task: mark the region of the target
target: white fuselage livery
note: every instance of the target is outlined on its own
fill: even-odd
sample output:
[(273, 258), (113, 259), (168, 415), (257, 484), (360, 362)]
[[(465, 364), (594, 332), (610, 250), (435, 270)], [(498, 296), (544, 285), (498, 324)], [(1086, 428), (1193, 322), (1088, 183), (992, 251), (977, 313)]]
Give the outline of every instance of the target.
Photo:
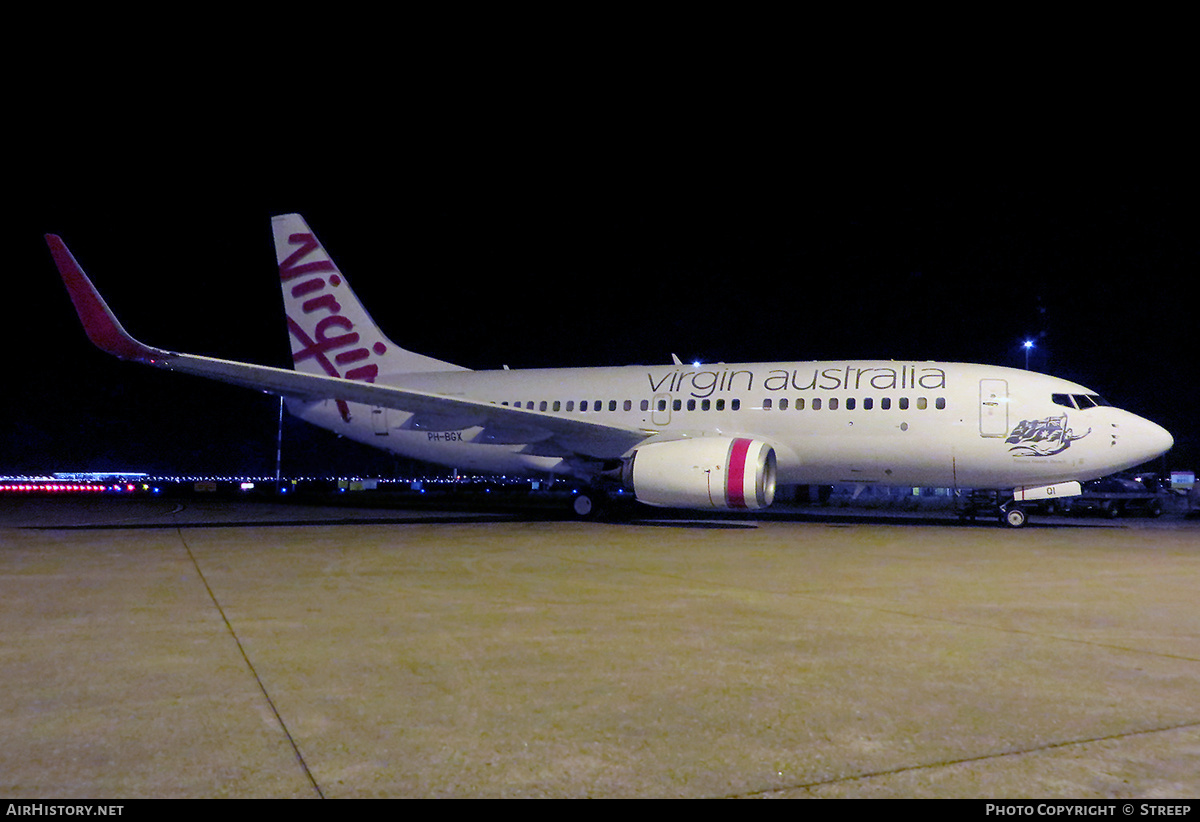
[[(1079, 493), (1079, 483), (1140, 464), (1171, 448), (1172, 436), (1158, 425), (1110, 405), (1084, 386), (1050, 376), (997, 366), (931, 362), (858, 361), (685, 364), (559, 369), (474, 371), (403, 349), (383, 334), (301, 216), (293, 214), (273, 218), (273, 230), (294, 369), (283, 369), (167, 351), (148, 346), (127, 335), (59, 237), (46, 236), (54, 258), (88, 335), (97, 346), (121, 358), (279, 394), (294, 415), (346, 437), (408, 457), (472, 472), (566, 474), (594, 484), (620, 482), (646, 504), (698, 508), (760, 508), (771, 504), (777, 484), (851, 483), (1012, 490), (1015, 502)], [(1009, 524), (1025, 522), (1019, 509)]]
[[(621, 367), (428, 373), (378, 377), (375, 382), (652, 431), (654, 441), (716, 437), (750, 437), (770, 443), (777, 454), (778, 482), (784, 484), (853, 483), (999, 489), (1089, 480), (1140, 464), (1170, 448), (1169, 435), (1157, 425), (1119, 408), (1096, 404), (1096, 393), (1070, 381), (1027, 371), (975, 364), (853, 361)], [(296, 415), (360, 442), (420, 460), (470, 470), (504, 473), (543, 472), (588, 475), (587, 466), (557, 454), (539, 455), (535, 442), (497, 442), (480, 426), (453, 428), (451, 423), (414, 430), (412, 413), (350, 404), (348, 422), (331, 401), (288, 404)]]

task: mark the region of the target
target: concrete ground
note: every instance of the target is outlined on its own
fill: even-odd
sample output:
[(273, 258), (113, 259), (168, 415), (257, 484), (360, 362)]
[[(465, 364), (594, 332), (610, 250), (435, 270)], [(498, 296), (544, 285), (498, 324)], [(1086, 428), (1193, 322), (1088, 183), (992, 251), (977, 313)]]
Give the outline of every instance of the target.
[(784, 513), (761, 519), (655, 519), (606, 524), (249, 504), (0, 499), (0, 694), (0, 795), (7, 798), (264, 797), (1197, 797), (1200, 791), (1200, 521), (1042, 521), (1021, 531), (931, 518), (869, 520)]

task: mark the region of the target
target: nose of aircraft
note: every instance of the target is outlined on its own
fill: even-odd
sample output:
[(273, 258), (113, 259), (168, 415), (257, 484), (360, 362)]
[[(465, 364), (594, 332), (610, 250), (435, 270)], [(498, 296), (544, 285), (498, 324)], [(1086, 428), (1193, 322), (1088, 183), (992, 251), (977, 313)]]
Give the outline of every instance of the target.
[(1145, 460), (1150, 460), (1168, 451), (1174, 444), (1173, 436), (1164, 428), (1150, 421), (1141, 419), (1138, 434), (1138, 438), (1146, 453)]

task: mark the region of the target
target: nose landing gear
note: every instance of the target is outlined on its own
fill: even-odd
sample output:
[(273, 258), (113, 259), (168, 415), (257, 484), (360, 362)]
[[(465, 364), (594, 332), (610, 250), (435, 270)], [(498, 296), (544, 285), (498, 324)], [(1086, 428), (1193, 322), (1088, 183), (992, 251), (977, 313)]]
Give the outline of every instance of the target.
[(1017, 528), (1023, 527), (1027, 523), (1028, 519), (1026, 512), (1021, 506), (1012, 501), (1000, 506), (1000, 521), (1008, 527)]
[(1001, 524), (1013, 528), (1022, 528), (1028, 523), (1028, 514), (1024, 507), (1017, 503), (1012, 495), (996, 491), (974, 490), (966, 494), (958, 510), (959, 519), (974, 522), (978, 515), (996, 516)]

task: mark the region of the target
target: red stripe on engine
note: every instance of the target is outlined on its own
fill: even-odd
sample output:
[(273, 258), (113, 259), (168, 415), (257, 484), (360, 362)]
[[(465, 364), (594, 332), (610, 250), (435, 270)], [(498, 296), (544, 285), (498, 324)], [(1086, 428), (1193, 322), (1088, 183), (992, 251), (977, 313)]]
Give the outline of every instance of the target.
[(730, 508), (747, 508), (744, 492), (744, 477), (746, 469), (748, 453), (752, 440), (743, 438), (734, 439), (728, 457), (728, 469), (726, 475), (726, 501)]

